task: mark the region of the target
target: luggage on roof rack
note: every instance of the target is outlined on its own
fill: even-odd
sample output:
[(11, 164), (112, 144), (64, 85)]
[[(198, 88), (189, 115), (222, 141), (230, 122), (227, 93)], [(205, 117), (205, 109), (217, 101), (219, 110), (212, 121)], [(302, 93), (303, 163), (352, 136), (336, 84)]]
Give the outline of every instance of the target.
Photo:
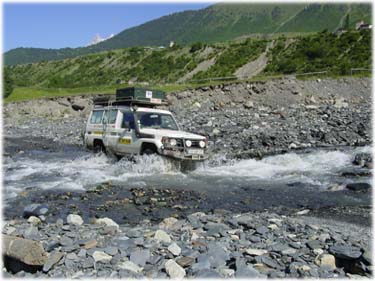
[(101, 96), (95, 99), (94, 100), (94, 104), (97, 105), (107, 106), (110, 105), (139, 105), (143, 106), (152, 107), (160, 105), (167, 105), (164, 92), (159, 90), (154, 90), (142, 88), (130, 87), (128, 88), (117, 89), (115, 98), (112, 96)]
[(144, 102), (147, 104), (153, 104), (158, 105), (164, 103), (165, 103), (165, 94), (163, 91), (157, 90), (145, 89), (147, 88), (128, 87), (130, 88), (117, 89), (116, 92), (116, 101), (119, 101), (130, 100), (134, 103), (135, 102), (140, 103)]

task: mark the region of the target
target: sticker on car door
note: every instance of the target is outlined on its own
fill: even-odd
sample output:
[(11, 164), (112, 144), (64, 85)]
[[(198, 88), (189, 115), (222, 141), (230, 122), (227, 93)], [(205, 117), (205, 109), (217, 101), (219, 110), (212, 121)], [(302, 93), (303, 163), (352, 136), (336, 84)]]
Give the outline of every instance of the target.
[(131, 139), (129, 138), (121, 138), (119, 141), (120, 144), (124, 144), (127, 145), (131, 144)]

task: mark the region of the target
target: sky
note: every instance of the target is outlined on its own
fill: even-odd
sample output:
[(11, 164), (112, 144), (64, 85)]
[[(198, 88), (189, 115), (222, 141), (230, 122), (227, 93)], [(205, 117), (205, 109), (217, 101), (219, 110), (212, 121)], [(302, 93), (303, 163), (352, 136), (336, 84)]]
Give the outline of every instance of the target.
[(206, 3), (145, 3), (141, 4), (137, 3), (81, 4), (54, 4), (42, 3), (36, 4), (14, 3), (8, 3), (3, 5), (3, 51), (7, 51), (14, 48), (21, 47), (54, 48), (75, 47), (87, 46), (97, 34), (104, 38), (153, 19), (176, 12), (187, 10), (195, 10), (207, 7), (212, 4)]

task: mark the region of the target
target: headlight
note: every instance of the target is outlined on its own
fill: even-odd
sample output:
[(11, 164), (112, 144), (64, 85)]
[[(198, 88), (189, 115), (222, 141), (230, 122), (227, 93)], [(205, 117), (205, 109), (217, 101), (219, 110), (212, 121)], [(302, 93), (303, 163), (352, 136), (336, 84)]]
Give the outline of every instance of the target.
[(176, 139), (170, 139), (169, 143), (170, 143), (171, 146), (176, 146), (177, 143)]
[(205, 140), (204, 142), (203, 140), (199, 142), (199, 146), (202, 148), (204, 148), (206, 145)]
[(186, 144), (187, 147), (191, 147), (192, 143), (190, 140), (186, 140), (185, 144)]

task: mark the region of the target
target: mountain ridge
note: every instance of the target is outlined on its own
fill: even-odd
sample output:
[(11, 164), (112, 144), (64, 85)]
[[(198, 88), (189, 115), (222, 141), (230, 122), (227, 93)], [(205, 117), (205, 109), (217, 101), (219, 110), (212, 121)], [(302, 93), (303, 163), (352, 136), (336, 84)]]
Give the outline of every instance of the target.
[(188, 45), (195, 42), (213, 43), (223, 41), (232, 40), (244, 36), (250, 36), (256, 34), (288, 33), (292, 32), (305, 33), (318, 32), (323, 30), (334, 31), (339, 25), (349, 9), (350, 11), (350, 24), (353, 28), (356, 21), (361, 19), (371, 23), (371, 4), (365, 4), (271, 4), (238, 4), (220, 3), (198, 10), (191, 10), (170, 14), (134, 27), (129, 28), (102, 42), (91, 46), (75, 48), (49, 49), (37, 48), (16, 48), (4, 53), (4, 61), (6, 65), (11, 65), (63, 59), (93, 53), (136, 46), (167, 46), (171, 40), (181, 45)]

